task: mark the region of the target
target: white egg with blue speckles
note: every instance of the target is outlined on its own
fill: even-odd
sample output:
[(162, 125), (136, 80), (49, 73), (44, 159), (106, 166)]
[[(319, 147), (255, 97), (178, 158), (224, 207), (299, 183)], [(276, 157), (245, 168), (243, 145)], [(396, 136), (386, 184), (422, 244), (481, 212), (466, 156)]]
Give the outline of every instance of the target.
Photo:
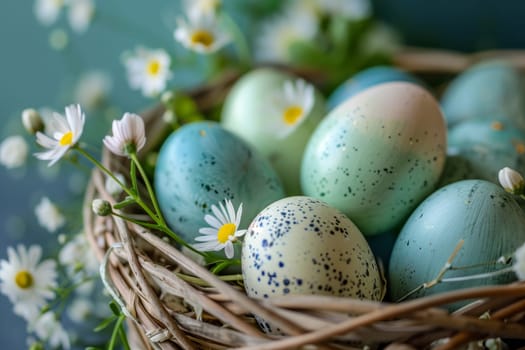
[(366, 240), (359, 230), (344, 214), (319, 200), (303, 196), (283, 198), (271, 204), (258, 214), (250, 225), (244, 239), (242, 250), (242, 271), (245, 289), (249, 296), (262, 298), (290, 294), (304, 294), (333, 295), (372, 300), (381, 300), (383, 293), (382, 280), (373, 254)]

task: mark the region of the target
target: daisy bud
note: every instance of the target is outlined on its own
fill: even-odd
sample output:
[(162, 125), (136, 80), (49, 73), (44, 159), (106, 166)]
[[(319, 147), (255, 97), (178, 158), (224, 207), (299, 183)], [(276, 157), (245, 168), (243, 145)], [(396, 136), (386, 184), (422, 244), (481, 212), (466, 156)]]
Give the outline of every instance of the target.
[(513, 269), (517, 276), (520, 280), (525, 280), (525, 242), (522, 246), (517, 249), (514, 255), (514, 260)]
[(112, 209), (111, 205), (108, 201), (100, 199), (94, 199), (92, 203), (92, 209), (95, 214), (101, 216), (107, 216), (111, 214), (112, 213)]
[(22, 111), (22, 122), (25, 129), (31, 134), (35, 134), (43, 131), (45, 126), (41, 116), (35, 109), (26, 109)]
[(508, 167), (504, 167), (506, 168), (501, 169), (498, 174), (498, 178), (499, 182), (504, 189), (508, 192), (512, 194), (523, 194), (525, 187), (525, 181), (520, 173)]

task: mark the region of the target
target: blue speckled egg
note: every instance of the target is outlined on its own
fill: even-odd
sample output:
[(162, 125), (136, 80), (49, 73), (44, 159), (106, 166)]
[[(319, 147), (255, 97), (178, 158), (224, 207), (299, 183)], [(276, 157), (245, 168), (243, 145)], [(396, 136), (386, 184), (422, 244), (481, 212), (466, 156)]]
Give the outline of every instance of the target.
[[(284, 72), (270, 68), (260, 68), (249, 72), (240, 78), (234, 85), (225, 100), (221, 116), (221, 124), (227, 129), (236, 134), (250, 144), (264, 156), (268, 158), (281, 179), (286, 193), (290, 195), (300, 194), (300, 173), (301, 161), (305, 146), (310, 136), (322, 118), (325, 114), (325, 108), (324, 97), (314, 87), (313, 92), (313, 104), (309, 113), (292, 121), (286, 121), (280, 101), (285, 97), (284, 87), (285, 83), (296, 82), (299, 78)], [(299, 105), (296, 100), (292, 105)]]
[(161, 210), (171, 228), (180, 235), (189, 243), (193, 243), (199, 228), (210, 226), (204, 220), (204, 216), (211, 213), (211, 205), (217, 205), (226, 199), (230, 199), (236, 209), (243, 203), (243, 213), (240, 228), (246, 228), (253, 218), (267, 205), (284, 196), (280, 180), (268, 161), (239, 138), (214, 122), (195, 122), (182, 127), (167, 138), (160, 150), (156, 167), (154, 186)]
[(486, 61), (478, 64), (466, 70), (452, 81), (443, 94), (441, 101), (442, 107), (449, 126), (453, 125), (467, 119), (478, 119), (491, 118), (495, 115), (505, 116), (521, 127), (525, 127), (525, 108), (523, 100), (524, 89), (519, 71), (503, 61)]
[[(482, 266), (481, 264), (493, 262), (502, 256), (510, 256), (525, 240), (525, 214), (513, 197), (499, 186), (484, 180), (464, 180), (446, 186), (435, 192), (419, 205), (406, 222), (393, 248), (389, 269), (389, 288), (392, 300), (397, 300), (423, 283), (433, 280), (449, 258), (460, 240), (464, 239), (464, 244), (452, 263), (454, 267), (479, 265), (478, 267), (465, 270), (457, 270), (446, 272), (445, 278), (489, 272), (502, 267), (492, 264)], [(412, 298), (463, 288), (486, 285), (507, 283), (515, 279), (515, 273), (511, 272), (500, 276), (467, 281), (443, 283), (415, 294)]]
[(379, 234), (396, 228), (425, 197), (432, 192), (442, 172), (446, 155), (446, 126), (438, 104), (429, 92), (415, 84), (403, 82), (392, 82), (378, 85), (368, 89), (346, 101), (335, 109), (323, 120), (310, 139), (303, 158), (301, 180), (304, 194), (322, 200), (346, 214), (360, 229), (366, 235)]
[(408, 73), (394, 67), (386, 66), (376, 66), (360, 71), (334, 90), (327, 100), (328, 110), (331, 110), (349, 98), (370, 87), (383, 83), (395, 81), (400, 81), (411, 82), (424, 87), (424, 83), (416, 77)]
[(345, 296), (363, 299), (378, 300), (382, 299), (382, 282), (376, 262), (367, 242), (356, 226), (341, 212), (316, 199), (302, 196), (284, 198), (271, 204), (261, 211), (251, 223), (245, 236), (242, 248), (242, 271), (245, 288), (249, 296), (260, 298), (290, 294), (315, 294)]
[(491, 120), (469, 120), (459, 123), (448, 132), (448, 155), (447, 162), (440, 181), (440, 186), (464, 179), (482, 179), (498, 183), (498, 173), (501, 168), (508, 166), (525, 174), (525, 132), (518, 128), (510, 121), (498, 118)]

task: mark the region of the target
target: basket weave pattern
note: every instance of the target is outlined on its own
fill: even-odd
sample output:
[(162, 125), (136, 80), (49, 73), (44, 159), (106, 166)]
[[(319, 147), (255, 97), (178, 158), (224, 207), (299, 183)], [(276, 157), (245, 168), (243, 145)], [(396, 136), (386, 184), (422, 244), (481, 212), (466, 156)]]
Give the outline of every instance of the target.
[[(453, 349), (472, 340), (494, 337), (525, 339), (525, 283), (519, 283), (450, 292), (395, 304), (325, 296), (284, 296), (261, 300), (248, 298), (240, 285), (223, 281), (195, 262), (156, 233), (116, 217), (99, 217), (91, 212), (91, 201), (95, 198), (102, 198), (114, 204), (118, 201), (105, 191), (103, 174), (95, 170), (86, 193), (84, 209), (84, 227), (93, 250), (100, 261), (107, 260), (105, 271), (113, 289), (129, 316), (130, 336), (134, 349), (223, 349), (227, 348), (258, 349), (290, 349), (312, 344), (318, 349), (357, 349), (366, 344), (372, 347), (379, 344), (391, 349), (412, 347), (423, 348), (444, 337), (450, 337), (449, 341), (437, 345), (439, 349)], [(204, 110), (211, 101), (222, 98), (236, 76), (232, 76), (216, 85), (194, 92), (193, 96)], [(144, 114), (149, 147), (163, 128), (162, 108), (157, 108)], [(103, 163), (114, 172), (127, 173), (127, 160), (112, 155), (106, 151), (103, 155)], [(273, 336), (263, 333), (257, 325), (253, 315), (257, 315), (281, 330), (284, 336)], [(473, 300), (468, 306), (451, 314), (439, 307), (459, 300)], [(184, 278), (174, 272), (181, 272), (195, 278)]]

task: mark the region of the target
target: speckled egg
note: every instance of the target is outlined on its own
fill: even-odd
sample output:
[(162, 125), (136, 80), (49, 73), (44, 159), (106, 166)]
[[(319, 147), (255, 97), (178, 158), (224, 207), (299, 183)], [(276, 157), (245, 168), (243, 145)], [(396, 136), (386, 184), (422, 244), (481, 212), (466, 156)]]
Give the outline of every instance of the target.
[(182, 127), (169, 136), (161, 147), (155, 171), (155, 190), (161, 210), (171, 228), (188, 242), (193, 244), (200, 228), (210, 226), (204, 221), (204, 216), (211, 213), (211, 205), (217, 205), (229, 198), (237, 209), (243, 203), (243, 213), (240, 228), (246, 228), (254, 217), (267, 205), (284, 196), (280, 180), (268, 161), (239, 138), (216, 123), (212, 122), (195, 122)]
[[(394, 246), (391, 257), (389, 271), (389, 289), (392, 300), (397, 300), (423, 283), (433, 280), (448, 260), (460, 240), (464, 240), (463, 246), (452, 262), (453, 267), (478, 266), (470, 269), (449, 271), (444, 277), (448, 278), (489, 272), (503, 267), (492, 264), (483, 265), (497, 260), (502, 256), (511, 256), (515, 250), (525, 242), (525, 217), (524, 213), (513, 197), (499, 186), (485, 180), (464, 180), (446, 186), (434, 193), (422, 202), (406, 222)], [(432, 288), (420, 291), (411, 297), (414, 298), (463, 288), (486, 285), (507, 283), (515, 279), (514, 272), (470, 281), (442, 283)]]
[(443, 169), (446, 156), (446, 127), (439, 105), (432, 95), (420, 86), (405, 82), (393, 82), (374, 86), (349, 99), (335, 109), (323, 120), (310, 139), (303, 158), (301, 180), (304, 194), (322, 200), (346, 214), (360, 229), (366, 235), (379, 234), (393, 229), (403, 221), (424, 197), (433, 191)]
[(488, 61), (477, 64), (466, 70), (450, 83), (443, 95), (441, 102), (449, 127), (468, 119), (480, 119), (491, 118), (495, 115), (505, 116), (521, 127), (525, 127), (525, 106), (523, 100), (524, 88), (520, 76), (520, 72), (509, 64), (502, 61)]
[(236, 134), (255, 148), (264, 156), (268, 158), (282, 180), (285, 191), (289, 195), (300, 194), (300, 171), (301, 161), (305, 146), (311, 134), (325, 113), (324, 97), (313, 87), (313, 103), (309, 112), (301, 117), (286, 118), (285, 110), (294, 111), (303, 110), (300, 103), (303, 99), (301, 94), (284, 103), (287, 94), (284, 90), (285, 83), (295, 83), (299, 78), (275, 69), (267, 68), (260, 68), (247, 73), (237, 81), (225, 99), (224, 105), (221, 115), (221, 124), (228, 130)]
[(331, 110), (349, 98), (370, 87), (383, 83), (395, 81), (402, 81), (411, 82), (424, 87), (424, 83), (416, 77), (408, 73), (394, 67), (388, 66), (375, 66), (361, 71), (354, 75), (334, 90), (327, 100), (328, 110)]
[(316, 199), (302, 196), (284, 198), (271, 204), (261, 211), (251, 223), (245, 236), (242, 248), (242, 272), (246, 291), (249, 296), (260, 298), (279, 295), (294, 294), (318, 294), (354, 297), (362, 299), (380, 300), (382, 296), (382, 282), (376, 262), (367, 242), (356, 226), (344, 215), (339, 211)]

